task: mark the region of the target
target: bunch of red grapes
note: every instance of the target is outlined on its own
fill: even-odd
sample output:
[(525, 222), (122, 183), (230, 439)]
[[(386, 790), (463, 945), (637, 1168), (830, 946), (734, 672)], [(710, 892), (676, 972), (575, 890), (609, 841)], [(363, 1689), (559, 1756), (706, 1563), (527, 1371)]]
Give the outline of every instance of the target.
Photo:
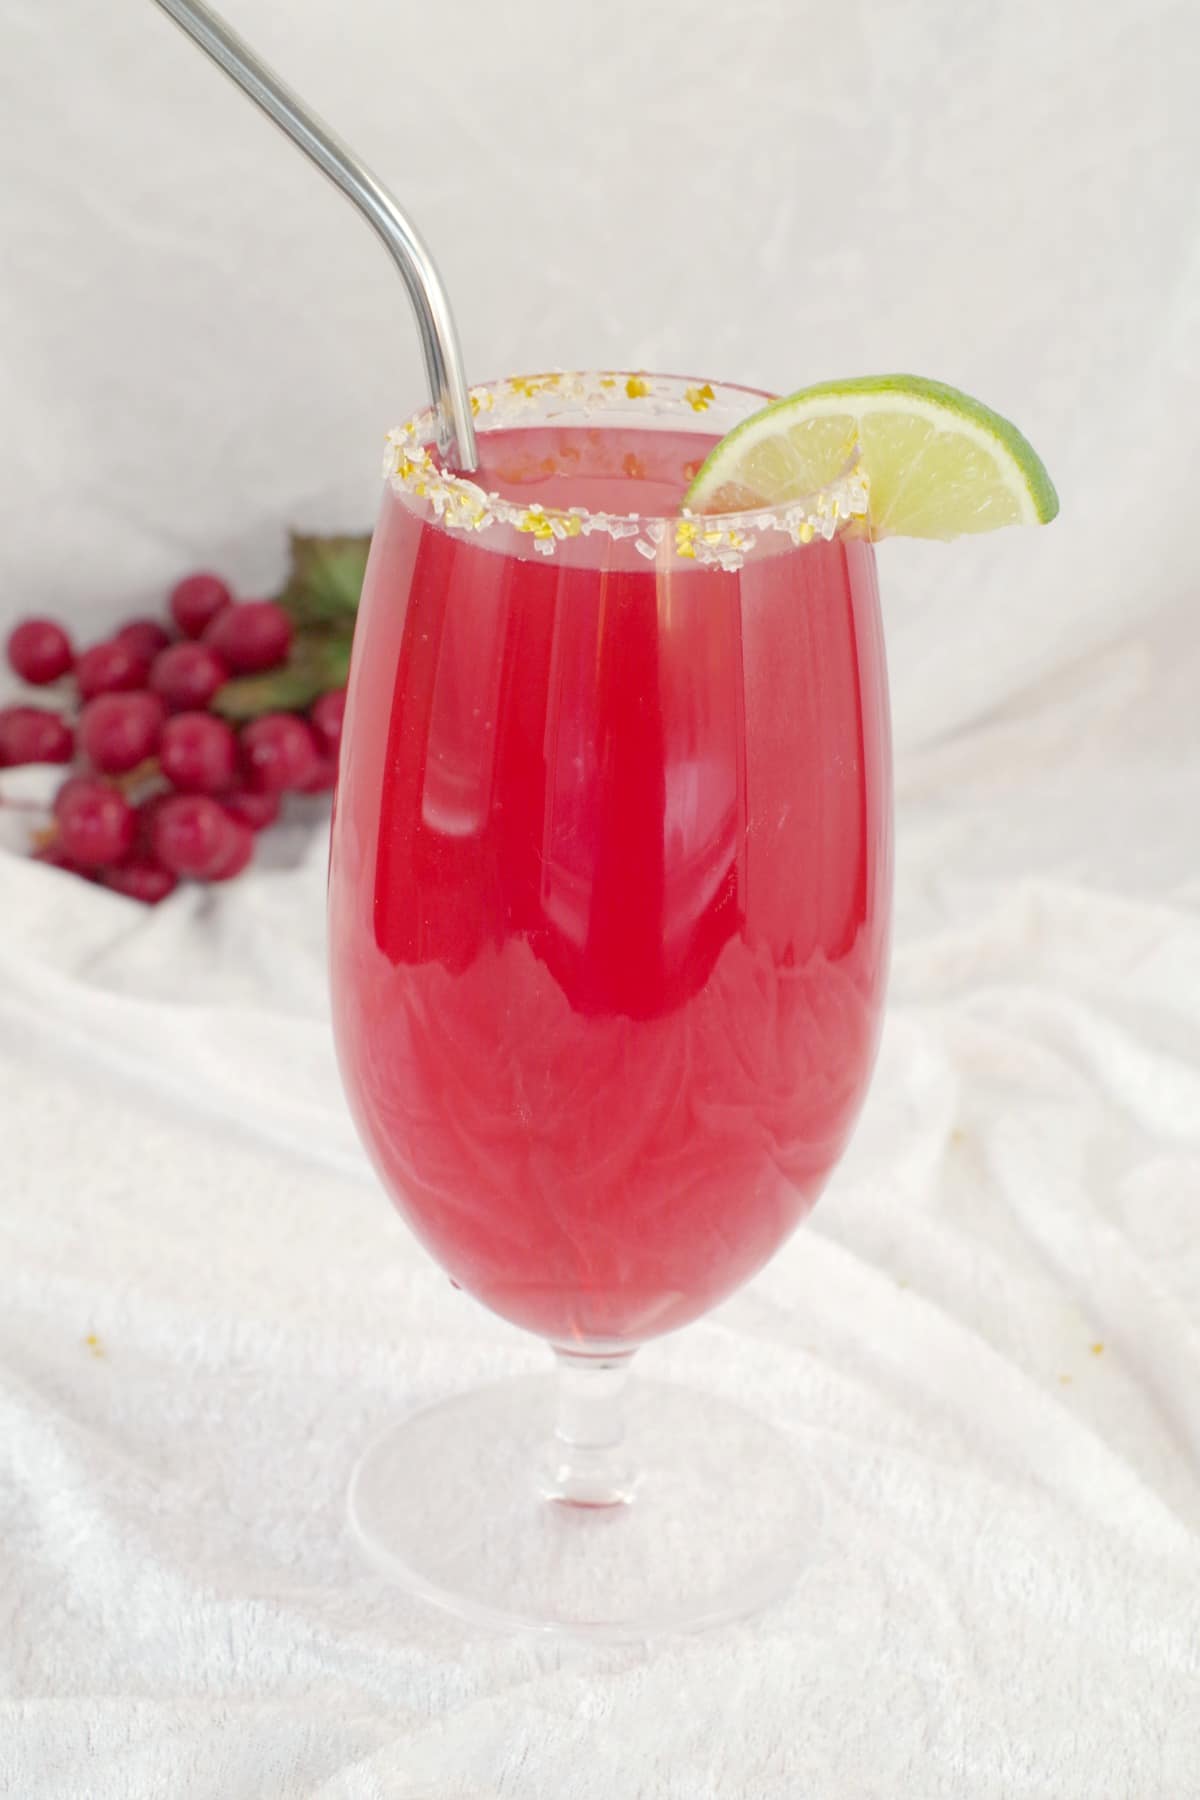
[(321, 693), (306, 713), (268, 712), (236, 728), (212, 708), (219, 691), (230, 677), (259, 674), (286, 662), (294, 629), (286, 609), (274, 600), (235, 602), (228, 586), (214, 574), (196, 573), (181, 581), (169, 595), (172, 629), (155, 619), (133, 619), (108, 639), (77, 653), (61, 623), (45, 618), (26, 618), (13, 629), (6, 648), (10, 665), (25, 682), (42, 687), (73, 676), (80, 706), (73, 722), (57, 710), (24, 704), (0, 708), (0, 768), (30, 763), (80, 764), (54, 796), (52, 821), (34, 855), (150, 905), (165, 899), (181, 878), (219, 883), (240, 874), (252, 860), (256, 833), (275, 822), (285, 792), (320, 793), (334, 785), (346, 689)]

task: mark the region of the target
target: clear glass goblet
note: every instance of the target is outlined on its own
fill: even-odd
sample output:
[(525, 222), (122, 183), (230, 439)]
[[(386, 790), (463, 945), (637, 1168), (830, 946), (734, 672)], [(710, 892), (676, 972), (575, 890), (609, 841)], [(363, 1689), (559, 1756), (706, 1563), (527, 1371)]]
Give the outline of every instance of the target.
[(469, 481), (440, 471), (428, 414), (396, 433), (358, 619), (332, 836), (330, 926), (335, 1031), (342, 1074), (362, 1138), (401, 1214), (455, 1283), (553, 1348), (549, 1371), (458, 1394), (397, 1424), (366, 1453), (352, 1483), (351, 1520), (367, 1552), (410, 1588), (472, 1619), (617, 1638), (720, 1620), (750, 1611), (785, 1588), (814, 1537), (816, 1491), (790, 1440), (746, 1407), (701, 1391), (628, 1379), (638, 1345), (700, 1317), (753, 1275), (809, 1211), (847, 1141), (865, 1093), (877, 1045), (886, 980), (891, 892), (891, 780), (886, 678), (873, 549), (861, 524), (865, 499), (853, 472), (823, 493), (773, 509), (698, 519), (679, 511), (687, 481), (715, 440), (769, 397), (716, 383), (619, 373), (516, 377), (473, 391), (482, 466)]

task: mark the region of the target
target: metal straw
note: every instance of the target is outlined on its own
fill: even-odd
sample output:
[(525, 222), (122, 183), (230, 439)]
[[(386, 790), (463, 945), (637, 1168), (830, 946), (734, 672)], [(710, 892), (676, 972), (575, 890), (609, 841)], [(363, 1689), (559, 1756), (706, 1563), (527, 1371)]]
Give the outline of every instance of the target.
[(373, 174), (202, 0), (155, 0), (160, 6), (352, 201), (386, 245), (403, 278), (416, 314), (435, 413), (438, 447), (449, 467), (467, 473), (477, 468), (477, 453), (469, 397), (451, 308), (432, 257), (413, 225)]

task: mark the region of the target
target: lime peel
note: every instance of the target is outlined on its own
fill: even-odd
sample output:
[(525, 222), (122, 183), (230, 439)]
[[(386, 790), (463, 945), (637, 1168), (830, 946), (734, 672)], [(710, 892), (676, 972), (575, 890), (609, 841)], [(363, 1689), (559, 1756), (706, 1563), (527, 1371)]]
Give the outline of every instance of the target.
[(1058, 497), (1043, 463), (1017, 426), (977, 400), (943, 383), (907, 374), (823, 382), (771, 403), (734, 428), (711, 451), (685, 494), (684, 506), (702, 515), (744, 510), (803, 498), (835, 480), (855, 461), (871, 488), (871, 536), (899, 535), (945, 539), (1009, 525), (1047, 523), (1058, 513)]

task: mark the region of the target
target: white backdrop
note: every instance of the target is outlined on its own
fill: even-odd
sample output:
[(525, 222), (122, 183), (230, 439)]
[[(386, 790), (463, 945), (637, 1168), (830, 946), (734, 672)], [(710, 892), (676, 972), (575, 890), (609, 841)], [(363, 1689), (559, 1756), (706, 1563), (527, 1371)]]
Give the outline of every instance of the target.
[[(783, 387), (838, 373), (905, 367), (957, 381), (1017, 418), (1047, 457), (1064, 501), (1051, 531), (881, 551), (898, 736), (896, 952), (880, 1063), (856, 1140), (811, 1221), (742, 1294), (641, 1358), (649, 1370), (744, 1399), (802, 1443), (831, 1506), (802, 1586), (746, 1628), (602, 1654), (469, 1633), (377, 1583), (346, 1542), (345, 1480), (363, 1443), (399, 1413), (489, 1376), (539, 1365), (540, 1350), (449, 1286), (387, 1207), (356, 1143), (333, 1068), (323, 957), (324, 812), (297, 808), (244, 876), (217, 894), (187, 884), (153, 913), (27, 859), (18, 800), (47, 790), (46, 770), (0, 777), (0, 1793), (36, 1800), (1200, 1800), (1200, 651), (1194, 530), (1200, 295), (1200, 10), (1157, 0), (741, 0), (487, 0), (228, 0), (231, 16), (394, 184), (439, 254), (474, 376), (558, 363), (636, 363)], [(4, 0), (0, 90), (0, 619), (37, 605), (66, 613), (81, 639), (148, 605), (197, 560), (227, 569), (246, 592), (277, 579), (285, 524), (364, 526), (374, 511), (382, 432), (422, 396), (415, 337), (398, 279), (349, 209), (144, 0)]]
[[(851, 0), (611, 0), (606, 4), (413, 0), (229, 0), (230, 17), (390, 182), (431, 243), (453, 297), (472, 378), (547, 366), (629, 365), (709, 374), (782, 390), (835, 375), (907, 368), (961, 384), (1017, 419), (1043, 453), (1062, 491), (1063, 519), (1046, 539), (1020, 535), (958, 548), (894, 546), (884, 564), (898, 737), (908, 743), (972, 717), (1028, 678), (1105, 640), (1152, 593), (1167, 600), (1188, 581), (1188, 481), (1200, 447), (1197, 12), (1186, 0)], [(111, 609), (151, 597), (197, 558), (259, 587), (278, 577), (282, 523), (363, 525), (373, 517), (381, 435), (421, 398), (422, 378), (406, 298), (384, 254), (347, 205), (146, 0), (7, 0), (0, 86), (3, 265), (0, 551), (5, 603)]]

